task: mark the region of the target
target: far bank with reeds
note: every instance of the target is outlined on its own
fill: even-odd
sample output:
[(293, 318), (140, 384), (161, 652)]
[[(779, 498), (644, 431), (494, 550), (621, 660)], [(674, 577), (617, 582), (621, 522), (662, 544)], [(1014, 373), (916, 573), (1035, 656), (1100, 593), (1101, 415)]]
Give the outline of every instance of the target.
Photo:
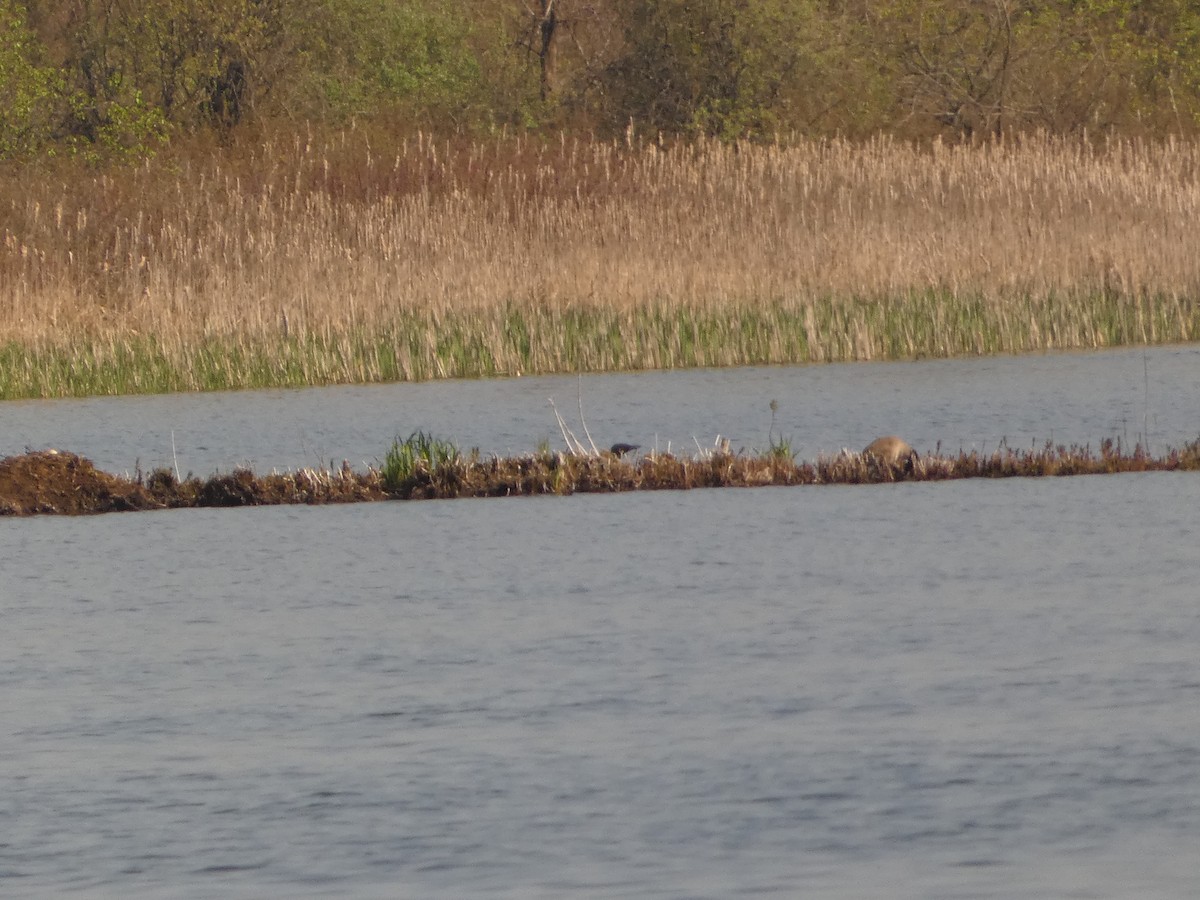
[(1200, 440), (1156, 457), (1139, 447), (1126, 451), (1118, 442), (1104, 441), (1097, 452), (1085, 447), (1051, 446), (1023, 451), (1005, 449), (989, 455), (961, 452), (956, 456), (923, 456), (894, 465), (867, 454), (846, 453), (799, 463), (779, 444), (762, 454), (735, 453), (721, 447), (689, 456), (655, 453), (631, 459), (612, 453), (557, 453), (545, 450), (532, 455), (502, 458), (460, 453), (452, 443), (415, 435), (403, 442), (395, 441), (382, 466), (358, 473), (345, 464), (338, 470), (310, 469), (259, 476), (246, 469), (207, 478), (181, 477), (166, 468), (131, 478), (100, 472), (84, 457), (52, 450), (28, 453), (0, 460), (0, 515), (83, 514), (136, 510), (362, 502), (368, 501), (475, 498), (711, 488), (890, 483), (906, 481), (941, 481), (974, 478), (1048, 477), (1158, 471), (1200, 471)]
[(0, 398), (197, 390), (547, 373), (928, 357), (1193, 341), (1200, 332), (1200, 144), (1175, 141), (1104, 144), (1035, 137), (969, 146), (918, 146), (883, 138), (864, 143), (826, 140), (774, 145), (409, 137), (389, 142), (353, 131), (153, 159), (136, 168), (93, 171), (77, 165), (0, 171)]

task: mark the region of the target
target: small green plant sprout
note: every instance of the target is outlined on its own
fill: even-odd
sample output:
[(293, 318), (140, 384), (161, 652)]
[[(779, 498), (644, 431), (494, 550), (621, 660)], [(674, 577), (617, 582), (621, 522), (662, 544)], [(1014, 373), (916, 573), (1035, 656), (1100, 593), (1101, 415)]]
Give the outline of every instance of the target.
[(422, 431), (416, 431), (403, 441), (396, 438), (386, 455), (380, 471), (385, 487), (390, 490), (396, 490), (408, 483), (417, 475), (422, 474), (431, 476), (458, 461), (460, 454), (458, 448), (449, 441), (436, 438)]
[(777, 440), (772, 441), (766, 454), (768, 458), (780, 461), (790, 462), (795, 460), (797, 454), (793, 450), (789, 439), (780, 436)]
[(544, 459), (554, 456), (547, 438), (541, 438), (538, 443), (536, 453), (536, 457)]
[(775, 433), (775, 424), (776, 416), (779, 406), (777, 400), (772, 399), (768, 405), (771, 412), (771, 421), (768, 432), (768, 449), (765, 455), (771, 459), (782, 461), (793, 461), (796, 455), (792, 448), (790, 439), (784, 438), (781, 432), (777, 439)]

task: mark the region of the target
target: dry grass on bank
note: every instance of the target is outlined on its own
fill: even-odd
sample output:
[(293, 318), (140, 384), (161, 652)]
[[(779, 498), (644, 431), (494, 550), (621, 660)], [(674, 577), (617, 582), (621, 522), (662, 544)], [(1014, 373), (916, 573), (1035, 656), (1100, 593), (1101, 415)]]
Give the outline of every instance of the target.
[(192, 158), (162, 158), (130, 171), (18, 170), (0, 173), (0, 346), (7, 345), (0, 394), (156, 390), (506, 373), (917, 356), (1194, 340), (1200, 331), (1200, 145), (1182, 142), (1089, 144), (1045, 138), (978, 146), (918, 148), (883, 138), (863, 145), (828, 139), (789, 146), (620, 144), (512, 139), (478, 142), (409, 138), (388, 142), (351, 132), (329, 139), (301, 138)]
[(131, 480), (101, 472), (86, 458), (56, 451), (33, 452), (0, 460), (0, 515), (86, 514), (147, 509), (341, 503), (396, 499), (443, 499), (708, 488), (783, 485), (873, 484), (901, 481), (938, 481), (971, 478), (1041, 477), (1130, 472), (1200, 470), (1200, 440), (1155, 458), (1138, 446), (1130, 452), (1107, 440), (1096, 453), (1085, 447), (1047, 446), (1040, 450), (919, 457), (911, 466), (887, 464), (867, 455), (848, 453), (804, 463), (778, 452), (750, 455), (718, 449), (687, 457), (656, 453), (628, 461), (609, 453), (586, 454), (541, 452), (534, 455), (504, 458), (460, 454), (450, 443), (443, 444), (449, 456), (418, 454), (401, 473), (385, 468), (359, 473), (345, 465), (339, 470), (305, 470), (259, 476), (247, 470), (201, 479), (190, 476), (182, 481), (165, 468)]

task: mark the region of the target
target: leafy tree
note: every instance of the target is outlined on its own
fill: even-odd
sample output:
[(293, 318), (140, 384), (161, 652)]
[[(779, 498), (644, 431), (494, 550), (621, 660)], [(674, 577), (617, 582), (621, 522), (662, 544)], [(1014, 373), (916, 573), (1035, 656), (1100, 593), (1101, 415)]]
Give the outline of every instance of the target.
[(412, 115), (468, 120), (478, 99), (483, 76), (478, 60), (468, 47), (469, 24), (461, 14), (461, 5), (441, 0), (427, 0), (423, 3), (401, 3), (389, 2), (364, 4), (361, 33), (356, 41), (346, 43), (356, 51), (351, 78), (357, 82), (368, 107), (398, 107)]
[(1103, 40), (1105, 54), (1123, 63), (1120, 73), (1126, 85), (1127, 106), (1122, 124), (1129, 126), (1135, 123), (1159, 132), (1194, 130), (1200, 123), (1200, 5), (1190, 0), (1076, 0), (1077, 16), (1090, 18), (1098, 15), (1108, 25)]
[(123, 131), (120, 141), (131, 144), (166, 133), (167, 128), (231, 127), (251, 115), (328, 120), (399, 110), (418, 119), (444, 119), (464, 123), (481, 116), (488, 99), (485, 76), (471, 41), (473, 21), (461, 16), (461, 6), (448, 0), (313, 0), (302, 4), (271, 0), (31, 0), (30, 9), (46, 44), (52, 48), (71, 97), (64, 130), (81, 140), (99, 144)]
[(632, 122), (648, 131), (736, 139), (795, 132), (866, 135), (882, 129), (913, 137), (938, 132), (970, 137), (1038, 127), (1058, 133), (1107, 130), (1156, 134), (1200, 131), (1200, 5), (1194, 0), (471, 0), (127, 0), (0, 0), (0, 156), (24, 156), (59, 148), (94, 156), (144, 156), (176, 132), (235, 126), (248, 118), (340, 122), (353, 117), (388, 117), (425, 127), (584, 127), (620, 133)]
[(186, 124), (194, 122), (199, 112), (212, 107), (213, 93), (236, 95), (236, 90), (217, 89), (216, 85), (253, 52), (262, 23), (251, 0), (141, 0), (112, 8), (106, 23), (113, 51), (110, 58), (116, 65), (121, 81), (154, 98), (159, 109), (170, 120)]
[(54, 123), (53, 110), (60, 100), (62, 89), (61, 80), (54, 69), (39, 63), (40, 50), (36, 37), (28, 27), (24, 9), (12, 0), (0, 0), (0, 108), (5, 112), (0, 118), (0, 158), (27, 156), (40, 150), (51, 139)]
[(790, 102), (797, 94), (816, 57), (812, 40), (818, 25), (814, 7), (804, 0), (628, 0), (624, 15), (624, 48), (600, 77), (599, 113), (611, 128), (620, 128), (631, 120), (661, 131), (729, 137), (766, 134), (797, 123)]
[(876, 61), (895, 87), (893, 126), (923, 122), (968, 136), (1032, 128), (1063, 132), (1093, 130), (1184, 129), (1196, 125), (1196, 89), (1200, 82), (1200, 10), (1188, 0), (888, 0), (871, 6), (861, 22), (865, 33), (875, 36)]

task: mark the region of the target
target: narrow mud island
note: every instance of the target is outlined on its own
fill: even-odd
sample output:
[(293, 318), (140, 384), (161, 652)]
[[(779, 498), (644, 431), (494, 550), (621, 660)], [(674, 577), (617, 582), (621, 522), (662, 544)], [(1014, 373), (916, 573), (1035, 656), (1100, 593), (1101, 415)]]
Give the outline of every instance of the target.
[(21, 516), (49, 514), (78, 515), (156, 509), (338, 503), (410, 499), (436, 499), (782, 485), (856, 484), (984, 478), (1058, 476), (1150, 471), (1200, 471), (1200, 439), (1160, 456), (1151, 456), (1138, 447), (1126, 452), (1118, 442), (1104, 441), (1096, 452), (1087, 447), (1046, 446), (1041, 449), (903, 457), (893, 462), (868, 452), (840, 454), (802, 463), (777, 447), (759, 456), (718, 448), (687, 457), (655, 453), (630, 458), (618, 452), (560, 453), (544, 450), (528, 456), (503, 458), (458, 453), (451, 445), (422, 438), (395, 444), (380, 467), (358, 472), (345, 463), (338, 470), (306, 469), (279, 474), (257, 475), (245, 469), (201, 479), (190, 475), (182, 480), (167, 468), (126, 478), (100, 471), (85, 457), (56, 450), (33, 451), (0, 460), (0, 515)]

